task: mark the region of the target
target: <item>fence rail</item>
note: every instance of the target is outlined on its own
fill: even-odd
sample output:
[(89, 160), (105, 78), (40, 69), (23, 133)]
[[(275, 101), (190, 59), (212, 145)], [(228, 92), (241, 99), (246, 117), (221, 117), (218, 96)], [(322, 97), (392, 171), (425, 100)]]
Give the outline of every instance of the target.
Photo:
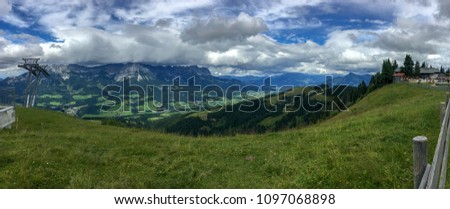
[(414, 188), (419, 189), (445, 189), (448, 163), (448, 155), (450, 131), (450, 124), (449, 120), (450, 114), (450, 106), (449, 97), (450, 95), (447, 91), (446, 98), (446, 102), (440, 104), (440, 117), (441, 127), (435, 151), (431, 165), (427, 163), (428, 154), (427, 150), (428, 148), (427, 143), (428, 139), (424, 136), (418, 136), (413, 138), (413, 146), (414, 168)]
[(15, 92), (14, 88), (8, 87), (0, 87), (0, 129), (6, 128), (10, 128), (15, 121), (16, 121), (15, 108)]
[(450, 84), (444, 83), (446, 84), (439, 84), (433, 85), (426, 83), (408, 83), (410, 86), (418, 88), (428, 89), (433, 90), (446, 91), (446, 92), (450, 91)]

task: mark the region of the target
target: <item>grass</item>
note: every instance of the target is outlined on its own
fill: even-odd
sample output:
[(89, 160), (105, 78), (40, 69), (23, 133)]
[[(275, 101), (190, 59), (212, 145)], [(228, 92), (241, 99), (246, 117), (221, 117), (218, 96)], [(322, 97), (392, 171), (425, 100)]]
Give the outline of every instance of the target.
[(429, 153), (434, 153), (434, 149), (439, 132), (439, 102), (445, 100), (444, 92), (411, 87), (407, 85), (390, 85), (372, 93), (346, 111), (324, 122), (303, 128), (261, 135), (242, 135), (222, 137), (201, 137), (193, 138), (143, 130), (104, 126), (88, 121), (74, 119), (60, 113), (37, 109), (16, 108), (19, 120), (17, 129), (0, 131), (0, 188), (409, 188), (413, 188), (412, 137), (423, 134), (430, 139)]
[(72, 98), (75, 100), (84, 100), (92, 98), (92, 95), (88, 94), (90, 95), (72, 95)]
[(40, 98), (44, 98), (57, 99), (62, 99), (63, 96), (61, 95), (53, 95), (45, 94), (41, 96), (37, 96)]
[(61, 106), (62, 105), (61, 102), (57, 101), (51, 101), (47, 104), (54, 106)]

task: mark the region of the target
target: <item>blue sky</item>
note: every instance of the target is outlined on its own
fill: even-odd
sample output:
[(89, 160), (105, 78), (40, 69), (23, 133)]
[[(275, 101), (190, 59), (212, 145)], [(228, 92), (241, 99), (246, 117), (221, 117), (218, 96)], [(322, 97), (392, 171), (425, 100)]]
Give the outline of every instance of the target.
[(406, 53), (412, 54), (414, 60), (426, 61), (434, 66), (450, 67), (450, 2), (445, 0), (352, 0), (348, 1), (328, 0), (261, 0), (249, 1), (227, 0), (216, 1), (208, 0), (184, 1), (168, 0), (164, 1), (56, 0), (37, 1), (33, 0), (0, 0), (0, 77), (13, 76), (21, 72), (16, 66), (22, 57), (40, 57), (44, 64), (71, 64), (94, 65), (110, 63), (140, 62), (152, 64), (191, 65), (207, 66), (216, 75), (264, 75), (288, 72), (297, 72), (318, 74), (337, 73), (372, 73), (378, 71), (383, 59), (391, 58), (402, 61)]

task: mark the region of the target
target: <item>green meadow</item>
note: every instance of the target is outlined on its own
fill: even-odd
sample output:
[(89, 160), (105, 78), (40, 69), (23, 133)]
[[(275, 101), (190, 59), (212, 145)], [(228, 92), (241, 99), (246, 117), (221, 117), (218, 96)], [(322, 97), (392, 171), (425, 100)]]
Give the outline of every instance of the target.
[(17, 107), (18, 121), (12, 129), (0, 131), (0, 188), (413, 188), (412, 137), (420, 135), (428, 136), (429, 142), (429, 162), (431, 162), (440, 128), (439, 119), (439, 102), (444, 101), (445, 93), (441, 91), (419, 88), (404, 84), (386, 86), (371, 93), (350, 108), (325, 121), (309, 126), (259, 135), (214, 136), (206, 137), (188, 137), (152, 131), (103, 125), (94, 122), (73, 118), (62, 113), (32, 108), (28, 109)]

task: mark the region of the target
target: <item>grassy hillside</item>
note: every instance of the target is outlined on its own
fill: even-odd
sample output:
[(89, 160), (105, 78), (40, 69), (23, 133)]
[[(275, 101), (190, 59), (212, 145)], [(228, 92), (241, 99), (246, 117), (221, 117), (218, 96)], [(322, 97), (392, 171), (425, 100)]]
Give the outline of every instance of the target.
[[(361, 85), (358, 87), (347, 87), (337, 86), (333, 89), (325, 89), (324, 86), (319, 87), (295, 88), (281, 93), (258, 98), (248, 98), (248, 100), (211, 111), (195, 112), (175, 115), (171, 117), (144, 123), (149, 119), (141, 117), (136, 120), (125, 118), (120, 118), (121, 122), (126, 124), (132, 122), (157, 130), (163, 129), (165, 132), (181, 134), (191, 136), (229, 135), (242, 134), (260, 134), (268, 132), (273, 132), (285, 130), (296, 127), (304, 127), (327, 119), (339, 113), (338, 108), (345, 109), (344, 104), (350, 106), (363, 96), (363, 92), (367, 90)], [(326, 109), (322, 109), (318, 103), (327, 107), (336, 107), (336, 111), (329, 111), (330, 108)], [(336, 95), (340, 95), (339, 101)]]
[(300, 129), (261, 135), (240, 135), (233, 137), (201, 137), (195, 138), (101, 125), (93, 122), (74, 119), (59, 113), (36, 109), (18, 109), (19, 120), (17, 129), (0, 131), (0, 188), (413, 188), (412, 157), (412, 137), (419, 135), (424, 135), (430, 138), (430, 153), (434, 153), (434, 148), (439, 131), (439, 102), (445, 100), (444, 92), (411, 87), (407, 85), (390, 85), (372, 93), (353, 106), (347, 111), (319, 124)]

